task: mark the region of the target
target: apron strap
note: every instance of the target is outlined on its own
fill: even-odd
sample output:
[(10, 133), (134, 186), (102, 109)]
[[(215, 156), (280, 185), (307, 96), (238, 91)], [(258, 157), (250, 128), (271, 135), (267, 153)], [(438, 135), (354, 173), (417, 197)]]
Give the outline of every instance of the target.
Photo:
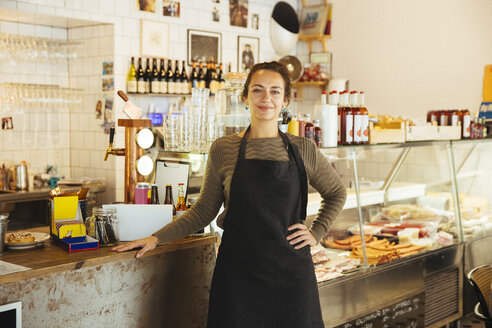
[(305, 170), (304, 163), (297, 147), (290, 142), (290, 140), (285, 133), (283, 133), (279, 128), (279, 132), (283, 140), (286, 145), (287, 150), (289, 154), (289, 158), (293, 158), (297, 166), (299, 179), (301, 196), (300, 221), (304, 221), (306, 219), (307, 197), (308, 190), (307, 181), (307, 175)]

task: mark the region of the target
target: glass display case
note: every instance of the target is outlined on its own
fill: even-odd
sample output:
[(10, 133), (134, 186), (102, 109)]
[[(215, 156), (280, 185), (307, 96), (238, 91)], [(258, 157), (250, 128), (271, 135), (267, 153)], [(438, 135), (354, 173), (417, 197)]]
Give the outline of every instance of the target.
[[(355, 327), (363, 323), (398, 325), (402, 327), (439, 327), (460, 317), (462, 313), (463, 257), (463, 233), (460, 210), (457, 200), (459, 188), (455, 172), (456, 166), (453, 144), (448, 141), (380, 145), (350, 146), (321, 149), (322, 153), (328, 158), (341, 177), (348, 191), (347, 200), (341, 214), (334, 223), (329, 232), (312, 251), (319, 288), (325, 326), (336, 327), (351, 323)], [(309, 219), (313, 219), (321, 202), (320, 196), (314, 190), (309, 194), (308, 211)], [(413, 304), (393, 320), (387, 318), (381, 313), (404, 304)]]
[[(347, 201), (340, 216), (335, 222), (327, 236), (320, 243), (324, 248), (324, 263), (316, 262), (319, 282), (341, 275), (345, 271), (354, 272), (354, 261), (340, 271), (339, 266), (340, 258), (352, 259), (359, 263), (355, 267), (367, 269), (373, 266), (395, 261), (461, 242), (462, 238), (458, 215), (455, 208), (455, 183), (452, 148), (449, 142), (327, 148), (321, 150), (331, 162), (341, 177), (348, 191)], [(320, 196), (314, 192), (309, 196), (308, 214), (315, 215), (320, 204)], [(334, 257), (337, 261), (325, 261)], [(339, 274), (328, 274), (331, 270)]]

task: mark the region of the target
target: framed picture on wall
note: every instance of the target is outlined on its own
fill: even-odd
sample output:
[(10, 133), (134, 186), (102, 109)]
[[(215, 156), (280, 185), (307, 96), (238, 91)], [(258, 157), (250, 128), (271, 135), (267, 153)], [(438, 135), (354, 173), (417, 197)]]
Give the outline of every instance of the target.
[(320, 34), (324, 34), (327, 23), (329, 10), (329, 5), (318, 5), (314, 6), (309, 6), (302, 9), (300, 20), (300, 35)]
[(259, 38), (255, 37), (238, 36), (238, 72), (250, 73), (249, 72), (254, 64), (258, 63), (259, 59)]
[(152, 57), (168, 57), (169, 33), (169, 25), (166, 23), (142, 19), (141, 22), (140, 38), (141, 44), (141, 56)]
[(213, 32), (190, 29), (188, 29), (187, 42), (187, 59), (188, 65), (192, 65), (192, 62), (205, 62), (209, 61), (213, 59), (215, 63), (220, 63), (222, 60), (221, 54), (222, 49), (221, 44), (222, 34), (218, 32)]

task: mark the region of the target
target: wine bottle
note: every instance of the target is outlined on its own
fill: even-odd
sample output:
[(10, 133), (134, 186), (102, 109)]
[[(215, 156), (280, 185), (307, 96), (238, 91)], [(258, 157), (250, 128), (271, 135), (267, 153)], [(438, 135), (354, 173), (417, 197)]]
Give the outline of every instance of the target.
[(168, 90), (168, 94), (174, 94), (175, 92), (175, 84), (173, 80), (172, 62), (171, 59), (168, 59), (168, 66), (166, 75)]
[(134, 57), (131, 57), (131, 64), (130, 69), (127, 75), (127, 92), (130, 93), (136, 93), (137, 91), (137, 84), (136, 71), (134, 63)]
[(217, 76), (216, 67), (213, 58), (210, 64), (210, 80), (209, 84), (210, 92), (213, 96), (217, 91), (219, 89), (220, 83)]
[(142, 58), (139, 58), (138, 61), (137, 81), (137, 92), (140, 93), (145, 93), (145, 74), (142, 63)]
[(203, 63), (201, 62), (199, 62), (198, 80), (198, 88), (204, 88), (206, 87), (205, 74), (203, 70)]
[(206, 67), (207, 70), (205, 74), (205, 88), (210, 88), (211, 74), (211, 66), (210, 61), (208, 61)]
[(182, 62), (182, 68), (180, 77), (181, 79), (181, 93), (184, 94), (189, 94), (190, 92), (189, 81), (188, 76), (186, 72), (186, 67), (184, 59)]
[(159, 73), (157, 69), (157, 59), (155, 58), (153, 58), (152, 63), (152, 68), (151, 85), (150, 83), (151, 89), (151, 93), (155, 94), (159, 93), (160, 89), (159, 77), (160, 79)]
[(198, 72), (196, 66), (196, 62), (193, 61), (192, 64), (192, 70), (190, 74), (190, 76), (191, 88), (198, 88)]
[(159, 76), (160, 74), (159, 89), (159, 93), (164, 94), (166, 94), (168, 91), (166, 76), (165, 61), (165, 60), (161, 58), (160, 63), (160, 69)]
[(218, 78), (219, 84), (219, 88), (221, 89), (225, 87), (225, 82), (223, 69), (223, 65), (221, 62), (219, 66)]
[(146, 93), (149, 93), (150, 91), (150, 87), (152, 76), (152, 70), (150, 64), (150, 60), (148, 57), (146, 60), (146, 70), (145, 74), (146, 78)]
[(179, 69), (179, 60), (175, 60), (175, 68), (173, 76), (173, 80), (175, 84), (174, 86), (175, 90), (174, 94), (180, 94), (182, 93), (181, 86), (181, 75)]

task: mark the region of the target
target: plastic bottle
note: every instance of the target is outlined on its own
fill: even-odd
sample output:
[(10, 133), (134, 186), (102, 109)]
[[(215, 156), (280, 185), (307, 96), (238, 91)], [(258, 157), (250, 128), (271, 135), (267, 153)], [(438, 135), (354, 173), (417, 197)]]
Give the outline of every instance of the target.
[(288, 125), (288, 129), (287, 132), (293, 135), (295, 135), (297, 136), (299, 132), (299, 124), (297, 120), (297, 116), (295, 115), (294, 115)]
[(471, 114), (470, 113), (468, 109), (465, 109), (461, 111), (462, 115), (461, 114), (462, 122), (462, 138), (465, 139), (470, 139), (471, 134), (470, 133)]
[(179, 183), (178, 186), (178, 201), (176, 207), (176, 219), (177, 219), (187, 210), (185, 194), (184, 187), (184, 183)]

